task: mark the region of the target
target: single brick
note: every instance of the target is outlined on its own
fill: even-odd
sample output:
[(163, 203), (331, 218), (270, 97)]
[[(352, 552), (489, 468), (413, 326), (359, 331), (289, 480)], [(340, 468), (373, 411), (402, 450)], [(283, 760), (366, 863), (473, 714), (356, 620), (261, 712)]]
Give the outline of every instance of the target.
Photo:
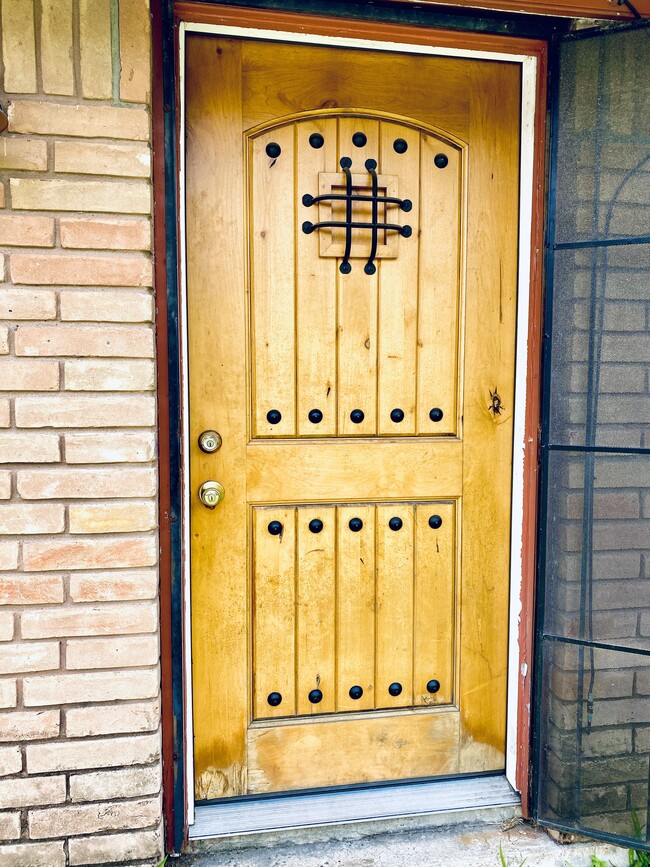
[(86, 605), (80, 604), (58, 608), (54, 610), (25, 611), (22, 616), (22, 635), (24, 639), (47, 638), (151, 633), (157, 631), (158, 623), (157, 605), (148, 601), (138, 603), (126, 603)]
[(25, 535), (59, 533), (63, 532), (64, 528), (65, 508), (60, 504), (10, 503), (0, 505), (0, 534), (13, 535)]
[(2, 14), (2, 47), (4, 66), (4, 91), (11, 93), (37, 93), (34, 12), (33, 0), (3, 0), (1, 8)]
[(62, 254), (46, 255), (27, 253), (13, 253), (10, 258), (11, 275), (14, 282), (30, 285), (74, 285), (121, 286), (151, 286), (153, 282), (152, 264), (149, 258), (134, 255), (122, 256), (115, 254), (94, 255), (86, 254)]
[(63, 581), (61, 575), (28, 575), (17, 573), (18, 574), (4, 575), (0, 576), (0, 605), (34, 605), (62, 603), (64, 598)]
[[(125, 502), (111, 503), (70, 504), (69, 509), (69, 533), (78, 534), (120, 533), (139, 532), (155, 529), (157, 525), (156, 506), (154, 502), (139, 502), (130, 500)], [(2, 513), (5, 507), (0, 506), (0, 517)], [(0, 518), (0, 533), (3, 526)]]
[(37, 805), (43, 805), (58, 804), (64, 802), (66, 798), (66, 776), (46, 776), (44, 777), (26, 777), (0, 781), (0, 809), (29, 807)]
[[(123, 636), (115, 638), (92, 638), (66, 641), (66, 666), (68, 670), (119, 668), (135, 668), (157, 664), (159, 659), (158, 639), (156, 634), (151, 635)], [(4, 648), (0, 644), (0, 655)]]
[(5, 288), (0, 295), (0, 316), (5, 319), (16, 320), (50, 320), (56, 318), (56, 297), (54, 292), (47, 290), (36, 290), (29, 288)]
[(9, 138), (4, 135), (0, 139), (0, 170), (9, 171), (21, 170), (36, 171), (45, 171), (47, 167), (47, 142), (37, 139), (30, 139), (22, 137)]
[(110, 5), (103, 0), (79, 0), (80, 45), (81, 67), (81, 84), (82, 94), (85, 98), (110, 99), (112, 95), (112, 65)]
[(147, 292), (133, 292), (125, 289), (113, 291), (102, 289), (97, 291), (64, 291), (60, 293), (60, 301), (61, 319), (65, 321), (125, 322), (137, 323), (151, 322), (153, 318), (153, 296)]
[(151, 249), (151, 224), (149, 220), (140, 218), (126, 219), (91, 219), (67, 217), (62, 217), (60, 222), (61, 242), (63, 248), (147, 251)]
[(66, 461), (70, 464), (101, 463), (144, 463), (152, 461), (156, 452), (156, 441), (154, 432), (144, 431), (133, 431), (123, 430), (118, 432), (112, 431), (97, 432), (69, 433), (65, 435), (65, 449)]
[(10, 499), (11, 495), (11, 472), (9, 471), (0, 470), (0, 500)]
[(105, 181), (54, 179), (21, 179), (11, 178), (10, 183), (13, 207), (18, 210), (89, 211), (97, 212), (135, 214), (149, 214), (151, 210), (151, 191), (148, 183), (136, 181)]
[(155, 422), (155, 399), (148, 395), (129, 395), (123, 394), (85, 395), (66, 394), (55, 397), (45, 396), (16, 397), (15, 401), (16, 407), (16, 426), (24, 428), (59, 427), (87, 427), (152, 426)]
[(75, 834), (81, 828), (88, 834), (100, 831), (112, 831), (143, 828), (159, 824), (161, 815), (161, 804), (158, 797), (124, 802), (115, 802), (108, 808), (106, 804), (72, 805), (41, 810), (33, 810), (29, 812), (28, 826), (31, 839), (59, 837)]
[(132, 538), (128, 537), (120, 539), (107, 538), (95, 539), (68, 539), (41, 541), (27, 541), (23, 543), (23, 567), (26, 572), (77, 569), (93, 569), (105, 567), (137, 567), (154, 565), (157, 560), (157, 543), (155, 537)]
[(20, 710), (0, 713), (0, 741), (7, 742), (18, 742), (28, 740), (39, 740), (49, 738), (58, 737), (60, 730), (60, 710), (44, 710), (28, 711)]
[[(157, 794), (161, 787), (161, 769), (159, 765), (143, 767), (134, 767), (123, 769), (71, 775), (70, 780), (70, 793), (72, 801), (93, 801), (141, 797), (147, 795)], [(96, 708), (95, 713), (100, 715), (104, 708)]]
[[(14, 636), (14, 615), (10, 612), (0, 612), (0, 641), (4, 642), (7, 641), (11, 641)], [(2, 583), (2, 578), (0, 578), (0, 586)]]
[[(0, 814), (0, 840), (7, 842), (19, 839), (21, 835), (20, 812), (4, 812)], [(0, 857), (4, 848), (0, 843)]]
[(83, 838), (71, 838), (69, 843), (70, 865), (100, 865), (110, 862), (132, 862), (148, 859), (148, 863), (158, 863), (163, 855), (163, 845), (161, 829), (148, 831), (131, 831), (127, 833), (115, 834), (104, 836), (95, 835)]
[(120, 98), (125, 101), (148, 103), (150, 98), (151, 86), (150, 47), (151, 42), (149, 0), (123, 0), (120, 4), (120, 57), (121, 63), (120, 86)]
[(69, 499), (88, 498), (92, 499), (139, 498), (155, 497), (156, 493), (156, 474), (153, 468), (136, 467), (118, 468), (72, 468), (63, 467), (56, 469), (22, 470), (18, 471), (18, 493), (25, 499)]
[(0, 325), (0, 355), (8, 354), (9, 350), (9, 333), (8, 326), (4, 325)]
[(0, 432), (0, 463), (50, 463), (60, 461), (59, 437), (55, 434), (38, 432), (30, 433), (15, 431)]
[(12, 541), (0, 541), (0, 571), (8, 571), (17, 568), (18, 560), (18, 542)]
[(94, 143), (79, 141), (59, 141), (55, 145), (54, 168), (56, 172), (64, 173), (85, 174), (142, 178), (149, 178), (151, 174), (151, 158), (148, 146), (143, 143)]
[[(64, 380), (65, 388), (70, 391), (136, 391), (153, 390), (155, 381), (155, 365), (149, 360), (132, 359), (127, 361), (115, 360), (107, 360), (85, 359), (68, 361), (64, 364)], [(0, 360), (0, 376), (2, 370)]]
[[(12, 358), (0, 359), (0, 383), (12, 391), (56, 391), (59, 387), (59, 364), (55, 361), (44, 361), (33, 359)], [(33, 442), (33, 435), (29, 433), (30, 443)]]
[(66, 867), (67, 862), (62, 841), (39, 843), (21, 843), (5, 845), (0, 845), (0, 863), (5, 867)]
[(72, 22), (72, 0), (41, 0), (41, 64), (44, 93), (51, 94), (72, 96), (74, 92), (73, 47)]
[(0, 246), (43, 247), (52, 247), (54, 243), (54, 219), (49, 217), (15, 214), (0, 214)]
[(95, 106), (66, 103), (56, 103), (49, 100), (14, 100), (9, 103), (8, 112), (11, 132), (44, 135), (60, 135), (93, 138), (106, 138), (145, 141), (149, 140), (149, 117), (146, 108), (133, 107)]
[(15, 679), (0, 679), (0, 708), (12, 708), (17, 706), (17, 683)]
[(160, 755), (160, 736), (158, 732), (151, 734), (109, 738), (104, 740), (70, 740), (54, 743), (28, 745), (26, 749), (28, 774), (32, 774), (71, 770), (76, 772), (86, 769), (94, 769), (134, 765), (144, 765), (159, 761)]
[(136, 669), (117, 671), (98, 671), (90, 673), (68, 673), (49, 676), (26, 676), (23, 681), (24, 703), (26, 707), (66, 704), (86, 704), (90, 702), (110, 702), (123, 700), (153, 698), (157, 696), (160, 688), (160, 676), (157, 669)]
[(82, 357), (86, 356), (109, 357), (129, 357), (152, 358), (154, 353), (153, 330), (148, 326), (130, 325), (126, 326), (108, 325), (97, 326), (71, 325), (55, 325), (35, 326), (25, 325), (18, 328), (16, 334), (16, 356), (63, 356)]
[(22, 642), (0, 645), (0, 671), (9, 674), (43, 671), (58, 669), (60, 664), (60, 650), (58, 641), (51, 642)]
[(8, 399), (0, 399), (0, 428), (8, 428), (10, 425), (10, 403)]
[(80, 602), (136, 600), (156, 599), (158, 589), (158, 577), (156, 569), (144, 569), (133, 571), (108, 571), (81, 573), (75, 573), (70, 576), (70, 595), (73, 601)]
[[(0, 776), (7, 776), (20, 773), (22, 769), (22, 757), (19, 745), (8, 746), (0, 747)], [(143, 792), (143, 794), (149, 794), (149, 792)]]
[[(156, 731), (160, 723), (160, 707), (157, 701), (147, 702), (122, 702), (111, 705), (99, 705), (84, 707), (73, 707), (65, 710), (67, 737), (85, 737), (123, 733), (135, 733)], [(105, 796), (98, 793), (93, 797), (84, 798), (86, 800), (99, 800)], [(115, 794), (106, 797), (119, 797)], [(158, 791), (157, 787), (151, 791)]]

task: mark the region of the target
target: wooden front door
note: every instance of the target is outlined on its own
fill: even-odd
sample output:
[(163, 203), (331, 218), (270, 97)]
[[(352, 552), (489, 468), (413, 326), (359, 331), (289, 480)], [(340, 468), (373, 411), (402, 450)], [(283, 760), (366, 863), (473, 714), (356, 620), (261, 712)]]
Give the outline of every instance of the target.
[[(191, 570), (196, 796), (207, 798), (503, 769), (505, 744), (509, 550), (516, 294), (520, 77), (515, 64), (193, 35), (187, 39), (186, 184), (190, 418)], [(199, 501), (198, 488), (209, 479), (223, 484), (226, 498), (213, 510)], [(223, 445), (214, 453), (200, 450), (199, 436), (209, 429), (219, 432)]]

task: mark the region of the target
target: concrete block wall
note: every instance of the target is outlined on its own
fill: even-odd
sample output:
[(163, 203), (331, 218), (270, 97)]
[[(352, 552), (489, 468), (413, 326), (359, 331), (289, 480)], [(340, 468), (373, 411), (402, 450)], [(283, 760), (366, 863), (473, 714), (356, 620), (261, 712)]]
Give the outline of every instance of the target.
[[(593, 640), (635, 649), (650, 647), (650, 454), (595, 456), (593, 502), (587, 493), (591, 459), (578, 452), (554, 452), (550, 461), (545, 629), (555, 635)], [(540, 782), (547, 819), (634, 837), (633, 812), (646, 832), (650, 767), (650, 658), (621, 651), (591, 650), (547, 642), (547, 677), (542, 715), (547, 744)], [(596, 446), (650, 449), (650, 244), (607, 248), (568, 250), (555, 254), (554, 302), (552, 442), (568, 445), (585, 445), (589, 378), (597, 368)], [(575, 44), (564, 54), (558, 228), (562, 241), (587, 240), (606, 233), (609, 238), (650, 234), (650, 111), (642, 59), (647, 54), (647, 33), (638, 31)], [(582, 571), (590, 558), (591, 580)]]
[(2, 107), (9, 115), (9, 129), (0, 135), (0, 428), (0, 862), (5, 867), (158, 863), (162, 845), (158, 619), (156, 421), (152, 279), (150, 64), (149, 0), (1, 0)]

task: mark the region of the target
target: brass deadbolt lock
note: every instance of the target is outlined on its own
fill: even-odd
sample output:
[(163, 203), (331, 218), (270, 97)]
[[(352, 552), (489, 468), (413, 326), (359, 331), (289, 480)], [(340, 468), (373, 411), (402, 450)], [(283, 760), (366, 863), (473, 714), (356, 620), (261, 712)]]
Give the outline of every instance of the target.
[(225, 488), (218, 482), (210, 480), (205, 482), (200, 486), (198, 494), (199, 498), (203, 505), (210, 509), (214, 509), (225, 497)]
[(219, 450), (222, 444), (222, 438), (220, 434), (213, 430), (207, 430), (200, 434), (198, 441), (199, 446), (202, 451), (206, 453), (213, 453)]

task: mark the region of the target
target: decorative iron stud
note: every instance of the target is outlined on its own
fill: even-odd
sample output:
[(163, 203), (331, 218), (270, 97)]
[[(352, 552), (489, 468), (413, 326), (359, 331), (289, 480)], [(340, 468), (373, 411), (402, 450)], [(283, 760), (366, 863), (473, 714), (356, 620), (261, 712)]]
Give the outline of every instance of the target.
[(403, 525), (402, 519), (396, 516), (390, 519), (388, 523), (390, 530), (397, 531), (401, 529)]
[(355, 685), (350, 688), (349, 693), (350, 698), (356, 700), (360, 699), (363, 695), (363, 690), (361, 686)]
[(281, 421), (282, 417), (281, 412), (277, 410), (273, 409), (267, 413), (267, 421), (273, 425), (277, 424)]
[(443, 417), (443, 413), (442, 409), (438, 408), (434, 408), (430, 410), (429, 415), (431, 421), (436, 422), (440, 422)]
[(267, 528), (269, 533), (274, 536), (280, 535), (283, 531), (283, 527), (282, 523), (276, 520), (269, 523)]
[(442, 518), (438, 515), (433, 515), (428, 519), (429, 526), (433, 529), (437, 529), (441, 527), (443, 522), (442, 523)]
[(309, 524), (309, 529), (312, 533), (316, 534), (320, 533), (323, 529), (323, 522), (319, 519), (313, 519)]
[(388, 687), (388, 691), (391, 696), (395, 697), (399, 696), (402, 692), (402, 685), (398, 682), (394, 682)]
[(273, 692), (268, 695), (267, 700), (268, 704), (273, 707), (276, 707), (281, 704), (282, 700), (282, 695), (278, 692)]
[(428, 682), (426, 686), (427, 690), (430, 694), (436, 694), (440, 689), (440, 683), (437, 679), (433, 679)]
[(310, 692), (308, 696), (308, 700), (313, 704), (319, 704), (323, 697), (323, 692), (319, 689), (315, 689)]
[(356, 517), (349, 520), (349, 529), (353, 532), (358, 532), (362, 529), (363, 525), (363, 521), (359, 518)]

